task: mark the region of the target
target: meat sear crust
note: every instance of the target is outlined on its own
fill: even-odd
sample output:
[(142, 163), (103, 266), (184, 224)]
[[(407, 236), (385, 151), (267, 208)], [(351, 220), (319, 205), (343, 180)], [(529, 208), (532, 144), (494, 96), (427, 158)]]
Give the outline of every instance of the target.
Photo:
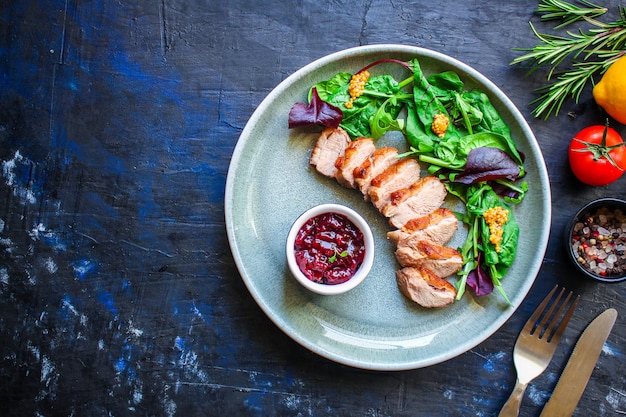
[(444, 279), (439, 277), (432, 271), (427, 268), (406, 267), (396, 272), (396, 279), (398, 287), (405, 297), (426, 308), (437, 308), (447, 306), (453, 303), (456, 297), (457, 292), (454, 286)]
[(410, 186), (420, 179), (420, 168), (419, 164), (415, 159), (409, 158), (404, 158), (397, 161), (386, 169), (380, 174), (373, 178), (368, 192), (371, 202), (378, 210), (382, 212), (383, 208), (390, 202), (391, 194), (396, 191)]
[(443, 245), (447, 243), (455, 234), (459, 226), (459, 222), (455, 214), (449, 209), (441, 207), (427, 215), (409, 220), (402, 228), (388, 232), (387, 237), (397, 246), (404, 246), (412, 242), (416, 243), (421, 240), (428, 240), (433, 243)]
[(337, 158), (335, 162), (335, 167), (337, 171), (335, 176), (337, 180), (342, 186), (350, 188), (356, 188), (356, 185), (354, 175), (354, 171), (358, 168), (368, 159), (369, 159), (376, 149), (372, 138), (360, 138), (349, 143), (345, 150), (344, 155)]

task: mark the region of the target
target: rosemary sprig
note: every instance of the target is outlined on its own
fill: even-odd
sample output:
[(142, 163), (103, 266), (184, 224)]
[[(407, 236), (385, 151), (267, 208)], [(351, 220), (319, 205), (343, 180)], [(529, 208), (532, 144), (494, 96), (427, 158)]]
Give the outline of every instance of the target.
[(541, 21), (560, 20), (564, 22), (554, 27), (557, 29), (566, 26), (579, 20), (583, 20), (585, 17), (590, 18), (596, 18), (606, 13), (608, 9), (597, 5), (585, 0), (579, 0), (580, 3), (589, 7), (580, 7), (563, 0), (543, 0), (538, 6), (536, 12), (541, 14)]
[[(513, 49), (527, 52), (514, 60), (510, 64), (527, 64), (531, 72), (544, 67), (548, 68), (547, 76), (548, 84), (538, 89), (540, 96), (530, 104), (537, 104), (532, 113), (537, 117), (545, 116), (546, 120), (552, 114), (558, 115), (564, 101), (570, 96), (577, 103), (582, 92), (589, 82), (594, 82), (593, 77), (602, 75), (614, 61), (626, 53), (626, 7), (619, 6), (620, 19), (606, 23), (594, 19), (607, 11), (586, 0), (578, 0), (587, 7), (582, 7), (560, 0), (540, 0), (538, 12), (544, 13), (542, 20), (562, 19), (564, 23), (560, 23), (555, 29), (582, 19), (592, 26), (589, 30), (567, 31), (565, 35), (546, 34), (539, 33), (530, 22), (530, 26), (534, 35), (539, 39), (540, 43), (531, 48), (515, 48)], [(561, 67), (567, 61), (571, 65), (566, 69), (561, 71)]]
[(605, 62), (574, 63), (574, 68), (565, 73), (557, 74), (555, 81), (536, 90), (542, 95), (530, 103), (532, 105), (538, 104), (533, 111), (536, 117), (540, 117), (544, 113), (546, 119), (551, 113), (558, 115), (560, 109), (564, 101), (570, 96), (578, 103), (580, 95), (589, 81), (597, 73), (603, 73), (614, 60), (604, 61)]

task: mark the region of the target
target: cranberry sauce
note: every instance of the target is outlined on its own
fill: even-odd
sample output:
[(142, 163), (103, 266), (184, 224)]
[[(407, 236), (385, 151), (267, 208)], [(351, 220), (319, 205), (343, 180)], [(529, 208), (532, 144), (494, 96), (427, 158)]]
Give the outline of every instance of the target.
[(296, 236), (294, 246), (296, 262), (303, 273), (309, 280), (319, 283), (333, 285), (342, 283), (349, 280), (353, 276), (364, 260), (365, 248), (363, 233), (346, 217), (337, 213), (324, 213), (310, 219), (301, 227)]

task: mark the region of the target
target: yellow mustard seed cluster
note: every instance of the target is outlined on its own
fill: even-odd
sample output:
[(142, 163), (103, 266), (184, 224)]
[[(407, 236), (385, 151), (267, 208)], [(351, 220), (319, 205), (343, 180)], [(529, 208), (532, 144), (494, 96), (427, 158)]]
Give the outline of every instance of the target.
[(483, 215), (486, 222), (489, 227), (490, 233), (490, 243), (494, 244), (496, 252), (500, 252), (501, 247), (500, 247), (503, 237), (503, 226), (507, 221), (509, 212), (504, 208), (500, 206), (496, 206), (485, 211)]
[(433, 121), (431, 125), (431, 129), (433, 133), (437, 135), (439, 138), (443, 138), (449, 126), (449, 118), (445, 114), (439, 113), (434, 116)]
[(369, 79), (370, 75), (369, 71), (365, 70), (355, 74), (352, 76), (349, 83), (348, 92), (350, 95), (350, 100), (343, 105), (350, 110), (353, 106), (354, 100), (362, 95), (364, 91), (366, 83)]

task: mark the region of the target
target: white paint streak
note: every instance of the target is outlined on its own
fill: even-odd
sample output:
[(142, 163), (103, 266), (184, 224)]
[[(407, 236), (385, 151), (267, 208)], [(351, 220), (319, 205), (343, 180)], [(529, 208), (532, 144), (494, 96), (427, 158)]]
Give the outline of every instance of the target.
[(41, 376), (40, 380), (48, 387), (53, 383), (56, 377), (56, 366), (47, 356), (43, 356), (41, 363)]
[(162, 405), (165, 412), (168, 417), (172, 417), (176, 414), (177, 406), (175, 402), (171, 399), (170, 399), (168, 394), (167, 391), (168, 391), (170, 387), (166, 385), (165, 390), (163, 397), (162, 404)]
[(286, 407), (291, 410), (296, 411), (300, 408), (300, 397), (294, 394), (291, 394), (284, 397), (284, 402)]
[(75, 307), (67, 300), (64, 300), (62, 305), (75, 315), (78, 316), (79, 316), (79, 314)]
[(610, 346), (606, 343), (605, 343), (602, 348), (602, 353), (609, 356), (615, 356), (616, 354), (615, 350)]
[(611, 407), (611, 408), (617, 412), (620, 410), (626, 410), (626, 393), (621, 392), (616, 389), (612, 388), (611, 389), (605, 398), (607, 402)]
[(0, 219), (0, 233), (4, 231), (5, 221), (2, 219)]
[(66, 251), (66, 245), (56, 232), (54, 232), (47, 229), (45, 225), (41, 223), (39, 223), (30, 230), (29, 235), (33, 241), (39, 241), (42, 237), (46, 239), (48, 244), (54, 249), (60, 251)]
[(15, 175), (14, 171), (16, 166), (16, 162), (20, 162), (23, 158), (18, 150), (14, 155), (13, 159), (2, 162), (3, 168), (3, 175), (6, 179), (6, 184), (11, 187), (15, 184)]
[(33, 355), (36, 359), (38, 361), (42, 360), (41, 359), (40, 355), (40, 351), (39, 347), (33, 345), (31, 341), (29, 340), (27, 343), (27, 347), (28, 349)]
[(91, 261), (84, 261), (82, 262), (77, 264), (73, 266), (74, 271), (76, 272), (77, 276), (81, 277), (84, 276), (93, 269), (94, 266)]
[(192, 311), (198, 318), (203, 319), (203, 315), (202, 314), (195, 304), (194, 304), (192, 308)]
[(6, 252), (11, 253), (13, 250), (14, 245), (10, 238), (0, 238), (0, 245), (4, 246)]
[(29, 234), (32, 240), (39, 240), (40, 236), (40, 233), (42, 233), (46, 231), (45, 227), (42, 223), (38, 223), (29, 233)]
[(138, 383), (134, 388), (132, 394), (133, 399), (133, 403), (137, 405), (141, 403), (143, 399), (143, 387), (141, 383)]
[(53, 274), (57, 272), (58, 271), (58, 267), (55, 262), (52, 258), (48, 257), (49, 258), (44, 259), (44, 265), (47, 270), (50, 274)]
[(183, 339), (179, 335), (175, 339), (175, 348), (179, 350), (180, 354), (177, 363), (185, 372), (190, 374), (199, 379), (201, 383), (208, 383), (209, 379), (207, 373), (203, 370), (198, 361), (198, 356), (196, 352), (186, 347)]
[(0, 283), (7, 285), (9, 284), (9, 277), (8, 270), (5, 268), (0, 268)]
[(137, 338), (143, 335), (144, 331), (133, 326), (133, 325), (132, 321), (129, 321), (128, 330), (127, 332), (128, 334)]
[(34, 286), (37, 284), (37, 280), (36, 276), (32, 275), (30, 270), (26, 269), (25, 272), (28, 278), (28, 283), (33, 286)]
[(16, 151), (12, 160), (4, 161), (2, 162), (3, 169), (3, 175), (6, 180), (6, 184), (13, 189), (13, 194), (20, 199), (23, 204), (27, 203), (32, 204), (36, 203), (37, 199), (31, 189), (28, 188), (16, 183), (16, 177), (15, 170), (18, 164), (30, 164), (32, 163), (22, 156), (19, 151)]
[(538, 406), (544, 404), (550, 394), (544, 391), (537, 389), (533, 384), (529, 385), (527, 391), (528, 397), (532, 402), (533, 404)]

